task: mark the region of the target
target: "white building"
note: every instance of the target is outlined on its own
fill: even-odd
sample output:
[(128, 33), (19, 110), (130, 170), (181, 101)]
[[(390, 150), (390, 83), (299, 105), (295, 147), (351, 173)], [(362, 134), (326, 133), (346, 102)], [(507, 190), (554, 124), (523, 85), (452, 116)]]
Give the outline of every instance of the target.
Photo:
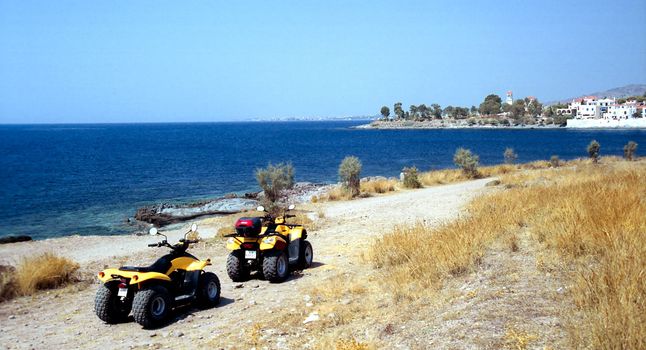
[(626, 103), (621, 105), (617, 104), (609, 105), (608, 111), (602, 116), (607, 119), (627, 119), (632, 118), (637, 111), (637, 105), (633, 103)]
[(511, 105), (513, 104), (513, 95), (512, 91), (507, 91), (505, 102), (506, 104)]

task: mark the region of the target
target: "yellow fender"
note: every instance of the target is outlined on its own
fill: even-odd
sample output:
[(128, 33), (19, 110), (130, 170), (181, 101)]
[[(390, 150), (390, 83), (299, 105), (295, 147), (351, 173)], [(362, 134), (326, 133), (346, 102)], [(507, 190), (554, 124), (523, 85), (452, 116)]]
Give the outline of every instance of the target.
[(227, 242), (226, 247), (228, 250), (232, 251), (240, 249), (240, 245), (243, 243), (254, 243), (258, 242), (261, 238), (251, 237), (247, 237), (238, 236), (234, 237), (230, 237)]
[(141, 283), (145, 281), (152, 280), (157, 279), (155, 280), (171, 281), (171, 279), (166, 275), (161, 273), (155, 272), (147, 272), (143, 273), (136, 273), (132, 278), (130, 281), (130, 284), (136, 284)]
[(290, 241), (293, 241), (297, 239), (303, 238), (303, 232), (306, 231), (303, 226), (299, 226), (292, 228), (290, 231)]
[(105, 283), (116, 278), (112, 277), (114, 275), (125, 278), (130, 279), (135, 275), (139, 273), (138, 272), (132, 271), (122, 271), (117, 269), (111, 268), (102, 271), (98, 273), (98, 278), (101, 282)]
[(261, 240), (260, 245), (260, 250), (268, 250), (277, 249), (281, 250), (285, 248), (287, 246), (287, 242), (282, 238), (279, 236), (269, 236), (271, 237), (266, 237)]

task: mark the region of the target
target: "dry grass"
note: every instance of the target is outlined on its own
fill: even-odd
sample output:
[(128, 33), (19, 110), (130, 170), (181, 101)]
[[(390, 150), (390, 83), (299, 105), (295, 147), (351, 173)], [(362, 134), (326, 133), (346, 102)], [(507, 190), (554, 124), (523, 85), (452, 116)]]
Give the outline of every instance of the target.
[(319, 200), (323, 201), (327, 200), (328, 201), (332, 201), (351, 200), (352, 196), (351, 192), (342, 186), (336, 186), (320, 197)]
[[(399, 300), (417, 298), (440, 286), (445, 278), (463, 273), (475, 265), (491, 243), (499, 239), (507, 240), (511, 251), (516, 245), (513, 236), (522, 229), (527, 229), (538, 242), (542, 242), (545, 252), (558, 255), (569, 268), (561, 268), (561, 273), (573, 282), (571, 293), (575, 305), (584, 321), (571, 319), (570, 332), (574, 348), (587, 347), (607, 349), (634, 349), (646, 347), (646, 284), (644, 278), (646, 257), (646, 163), (634, 164), (606, 159), (605, 165), (591, 165), (581, 161), (576, 168), (520, 173), (505, 177), (504, 182), (514, 186), (510, 189), (481, 197), (470, 203), (467, 216), (438, 228), (432, 228), (420, 223), (411, 227), (400, 227), (377, 241), (371, 249), (370, 257)], [(426, 242), (426, 249), (418, 249), (418, 242)], [(532, 164), (541, 168), (546, 164)]]
[(392, 179), (381, 179), (379, 180), (365, 181), (360, 184), (360, 189), (362, 193), (381, 194), (389, 192), (396, 191), (396, 187), (399, 181)]
[(3, 266), (0, 272), (0, 301), (10, 299), (16, 296), (21, 296), (30, 295), (39, 290), (57, 288), (78, 280), (76, 273), (80, 266), (76, 263), (66, 258), (59, 257), (51, 253), (45, 253), (38, 256), (23, 258), (17, 268)]

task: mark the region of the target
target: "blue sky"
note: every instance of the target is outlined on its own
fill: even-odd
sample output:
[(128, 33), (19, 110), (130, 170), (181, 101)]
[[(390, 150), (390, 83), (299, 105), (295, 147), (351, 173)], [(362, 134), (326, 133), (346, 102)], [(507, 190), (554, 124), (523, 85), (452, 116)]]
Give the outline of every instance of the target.
[(513, 90), (516, 98), (532, 94), (544, 102), (633, 83), (646, 83), (646, 1), (505, 1), (487, 2), (447, 1), (120, 1), (0, 1), (0, 123), (204, 121), (231, 120), (260, 117), (375, 115), (381, 106), (400, 101), (404, 104), (478, 105), (486, 94)]

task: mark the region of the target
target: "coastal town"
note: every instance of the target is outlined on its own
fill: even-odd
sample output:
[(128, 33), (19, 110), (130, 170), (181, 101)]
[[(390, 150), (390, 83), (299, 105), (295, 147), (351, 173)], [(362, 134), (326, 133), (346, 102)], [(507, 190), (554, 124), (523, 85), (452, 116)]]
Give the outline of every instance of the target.
[(553, 103), (544, 105), (534, 96), (515, 99), (512, 91), (507, 91), (504, 101), (496, 94), (489, 94), (479, 106), (463, 107), (448, 106), (443, 108), (438, 104), (433, 104), (428, 107), (424, 104), (410, 106), (408, 111), (404, 110), (401, 102), (394, 103), (392, 115), (389, 106), (382, 106), (378, 119), (367, 125), (363, 125), (358, 128), (453, 128), (476, 127), (511, 127), (516, 128), (557, 127), (580, 128), (646, 128), (646, 94), (623, 97), (610, 97), (586, 96), (572, 99), (570, 103)]

